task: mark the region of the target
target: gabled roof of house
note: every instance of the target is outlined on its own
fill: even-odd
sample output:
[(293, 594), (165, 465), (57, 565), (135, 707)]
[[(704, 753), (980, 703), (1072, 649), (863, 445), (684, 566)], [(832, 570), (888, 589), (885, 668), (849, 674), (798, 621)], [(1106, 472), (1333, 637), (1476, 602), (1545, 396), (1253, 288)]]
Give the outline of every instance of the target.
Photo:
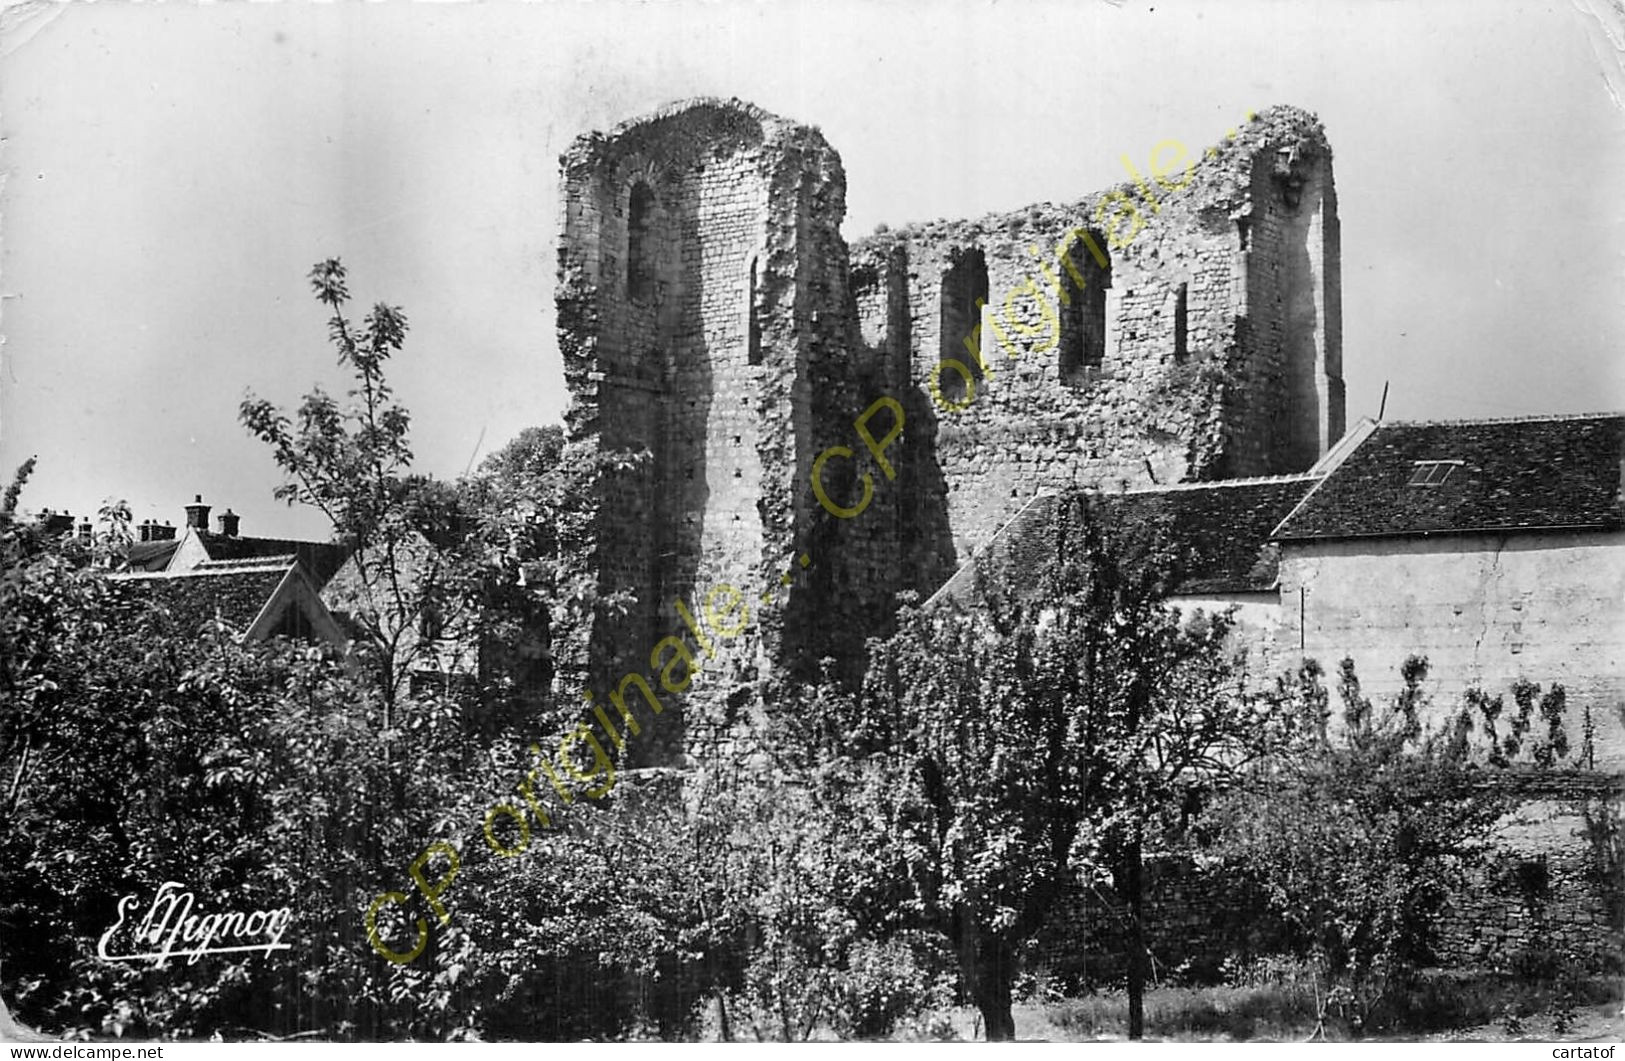
[[(1318, 475), (1306, 473), (1301, 475), (1150, 487), (1096, 497), (1130, 523), (1165, 526), (1171, 546), (1181, 552), (1186, 567), (1175, 593), (1189, 596), (1270, 591), (1276, 584), (1279, 551), (1270, 541), (1271, 532), (1318, 480)], [(966, 599), (975, 583), (974, 564), (982, 562), (1021, 578), (1020, 572), (1033, 573), (1054, 562), (1048, 532), (1057, 517), (1062, 495), (1050, 494), (1034, 498), (979, 551), (978, 557), (963, 565), (932, 598)]]
[(126, 593), (139, 596), (169, 612), (178, 625), (194, 630), (217, 617), (240, 632), (245, 632), (252, 626), (297, 562), (291, 554), (240, 562), (206, 562), (189, 571), (174, 573), (148, 573), (114, 576), (110, 579)]
[(129, 570), (137, 572), (158, 572), (166, 569), (179, 544), (177, 539), (133, 543), (129, 546), (125, 561)]
[(164, 608), (182, 629), (196, 630), (217, 619), (234, 629), (241, 639), (262, 640), (276, 636), (313, 637), (340, 646), (349, 639), (321, 599), (301, 560), (292, 553), (239, 560), (207, 560), (188, 570), (177, 572), (114, 574), (109, 579), (127, 595)]
[(1396, 422), (1379, 424), (1274, 530), (1277, 541), (1409, 536), (1454, 533), (1617, 528), (1625, 525), (1622, 515), (1622, 464), (1625, 460), (1625, 413), (1469, 421)]
[(296, 556), (318, 590), (341, 568), (348, 554), (343, 546), (333, 543), (253, 537), (228, 536), (203, 530), (193, 530), (211, 561), (234, 561), (277, 556)]

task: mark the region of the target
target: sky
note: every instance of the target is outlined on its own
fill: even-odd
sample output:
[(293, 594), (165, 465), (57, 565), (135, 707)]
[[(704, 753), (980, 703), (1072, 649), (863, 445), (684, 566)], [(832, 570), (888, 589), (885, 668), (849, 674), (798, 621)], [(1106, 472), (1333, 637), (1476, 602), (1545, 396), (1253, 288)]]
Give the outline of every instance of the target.
[(345, 389), (306, 275), (317, 260), (342, 258), (359, 314), (380, 299), (404, 308), (412, 329), (389, 374), (412, 419), (418, 470), (454, 477), (528, 426), (558, 422), (567, 403), (551, 310), (558, 232), (558, 157), (575, 138), (688, 96), (736, 96), (820, 129), (845, 160), (848, 240), (891, 225), (1072, 200), (1126, 178), (1123, 156), (1143, 167), (1154, 144), (1172, 138), (1199, 150), (1266, 104), (1291, 103), (1318, 113), (1332, 143), (1342, 231), (1344, 362), (1349, 421), (1376, 413), (1386, 381), (1388, 419), (1490, 417), (1625, 409), (1625, 118), (1620, 36), (1610, 36), (1608, 0), (1267, 2), (893, 0), (889, 2), (141, 3), (109, 1), (12, 5), (0, 21), (0, 470), (39, 455), (22, 507), (92, 512), (107, 498), (126, 498), (137, 517), (177, 522), (194, 494), (243, 516), (242, 533), (325, 538), (324, 519), (271, 498), (280, 477), (267, 449), (237, 423), (237, 406), (248, 391), (291, 409), (313, 385)]

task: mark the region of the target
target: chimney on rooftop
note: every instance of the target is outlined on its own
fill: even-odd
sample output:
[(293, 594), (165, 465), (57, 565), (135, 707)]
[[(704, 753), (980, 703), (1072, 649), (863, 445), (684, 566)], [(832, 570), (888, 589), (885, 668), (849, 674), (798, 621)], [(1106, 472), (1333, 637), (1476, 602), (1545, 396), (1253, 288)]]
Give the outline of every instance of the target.
[(239, 527), (240, 517), (229, 508), (217, 517), (218, 531), (222, 536), (237, 537), (239, 533)]
[(144, 521), (138, 525), (138, 541), (142, 543), (150, 542), (153, 538), (153, 523), (150, 519)]
[(87, 519), (77, 524), (77, 534), (78, 538), (84, 541), (90, 541), (93, 529), (92, 525)]
[(203, 504), (201, 495), (196, 495), (194, 503), (185, 506), (186, 516), (186, 526), (200, 531), (208, 531), (208, 518), (211, 510), (209, 505)]

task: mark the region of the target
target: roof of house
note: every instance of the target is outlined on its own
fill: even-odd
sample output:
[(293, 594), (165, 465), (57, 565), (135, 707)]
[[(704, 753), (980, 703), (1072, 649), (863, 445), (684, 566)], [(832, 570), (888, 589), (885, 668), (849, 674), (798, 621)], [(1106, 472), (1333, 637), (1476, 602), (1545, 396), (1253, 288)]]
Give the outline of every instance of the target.
[(1138, 490), (1106, 497), (1107, 502), (1137, 521), (1166, 523), (1173, 547), (1184, 550), (1185, 568), (1176, 592), (1187, 595), (1268, 591), (1275, 587), (1278, 567), (1278, 550), (1270, 541), (1271, 532), (1319, 480), (1315, 475), (1300, 475), (1191, 484)]
[(298, 558), (317, 589), (321, 588), (341, 567), (348, 554), (343, 546), (333, 543), (252, 537), (229, 536), (197, 529), (195, 534), (212, 561), (229, 561), (292, 555)]
[(1625, 459), (1625, 413), (1596, 415), (1466, 421), (1380, 423), (1274, 530), (1277, 540), (1410, 536), (1451, 533), (1622, 527), (1622, 463)]
[(342, 645), (349, 639), (321, 598), (299, 557), (288, 553), (240, 560), (205, 560), (189, 570), (176, 572), (115, 574), (109, 578), (129, 596), (162, 607), (184, 629), (196, 630), (217, 619), (234, 629), (240, 638), (254, 641), (283, 636)]
[(243, 633), (251, 627), (295, 565), (295, 558), (290, 554), (241, 562), (206, 562), (187, 572), (117, 576), (111, 580), (125, 593), (138, 596), (165, 609), (178, 624), (187, 629), (197, 629), (216, 617)]
[(927, 606), (945, 598), (964, 601), (970, 598), (974, 587), (978, 564), (1001, 572), (1024, 570), (1041, 570), (1052, 561), (1052, 553), (1045, 553), (1050, 540), (1043, 532), (1054, 521), (1061, 499), (1060, 495), (1049, 493), (1032, 498), (980, 549), (952, 575), (926, 601)]
[(129, 546), (125, 561), (129, 570), (140, 572), (158, 572), (166, 569), (179, 544), (177, 539), (133, 543)]
[[(1318, 480), (1317, 475), (1304, 475), (1198, 483), (1140, 489), (1097, 497), (1129, 523), (1166, 527), (1170, 545), (1181, 552), (1186, 567), (1175, 592), (1186, 596), (1269, 591), (1275, 586), (1279, 551), (1270, 541), (1271, 532)], [(960, 568), (931, 599), (966, 596), (975, 582), (974, 566), (979, 562), (1013, 574), (1040, 570), (1053, 562), (1053, 547), (1047, 532), (1054, 523), (1063, 497), (1050, 493), (1033, 499), (980, 550), (977, 557)]]

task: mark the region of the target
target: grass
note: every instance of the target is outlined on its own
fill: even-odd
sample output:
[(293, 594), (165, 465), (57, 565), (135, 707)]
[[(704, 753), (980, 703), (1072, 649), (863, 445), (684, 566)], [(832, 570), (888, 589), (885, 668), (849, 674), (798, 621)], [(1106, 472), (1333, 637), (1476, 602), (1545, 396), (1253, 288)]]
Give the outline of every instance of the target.
[[(1316, 1006), (1312, 990), (1291, 984), (1245, 987), (1158, 988), (1147, 992), (1144, 1002), (1146, 1031), (1149, 1038), (1229, 1041), (1306, 1039), (1316, 1031)], [(1068, 1039), (1124, 1038), (1128, 1034), (1128, 999), (1122, 993), (1066, 1000), (1048, 1006), (1047, 1021)]]
[[(1560, 988), (1486, 973), (1435, 972), (1423, 976), (1390, 1012), (1380, 1015), (1381, 1026), (1366, 1030), (1370, 1039), (1495, 1041), (1537, 1038), (1588, 1038), (1600, 1034), (1617, 1034), (1621, 1026), (1621, 986), (1616, 978), (1595, 978), (1572, 986), (1570, 996), (1575, 1015), (1565, 1034), (1556, 1033), (1552, 1020), (1563, 1004)], [(1309, 981), (1293, 978), (1283, 982), (1239, 986), (1159, 987), (1148, 991), (1145, 998), (1146, 1039), (1188, 1041), (1305, 1041), (1319, 1033), (1332, 1040), (1358, 1039), (1357, 1030), (1330, 1014), (1323, 1027), (1317, 1019), (1316, 991)], [(1127, 996), (1120, 991), (1050, 1001), (1032, 1000), (1016, 1005), (1014, 1013), (1018, 1037), (1025, 1040), (1078, 1041), (1126, 1039), (1128, 1028)], [(937, 1033), (919, 1037), (973, 1039), (982, 1037), (975, 1009), (960, 1007), (932, 1014), (928, 1023)]]

